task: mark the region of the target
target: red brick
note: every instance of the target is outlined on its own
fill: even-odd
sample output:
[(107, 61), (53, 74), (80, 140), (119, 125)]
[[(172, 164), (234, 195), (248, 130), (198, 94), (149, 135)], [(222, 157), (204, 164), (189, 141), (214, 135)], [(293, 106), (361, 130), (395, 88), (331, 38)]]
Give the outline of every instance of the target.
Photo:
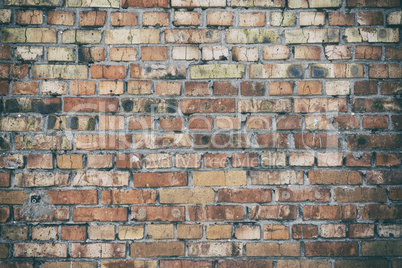
[(72, 225), (66, 225), (61, 227), (61, 239), (64, 240), (81, 240), (79, 241), (86, 240), (87, 238), (86, 226)]
[(269, 95), (273, 96), (278, 95), (292, 95), (293, 93), (293, 83), (291, 82), (269, 82)]
[(156, 200), (156, 192), (152, 190), (103, 190), (102, 193), (102, 204), (112, 204), (110, 205), (119, 204), (154, 204)]
[(254, 85), (253, 82), (241, 82), (240, 87), (241, 95), (246, 96), (264, 96), (265, 94), (265, 88), (264, 83), (260, 82), (256, 82)]
[(103, 26), (105, 25), (106, 17), (106, 12), (104, 11), (83, 11), (79, 13), (79, 18), (80, 26), (93, 27), (98, 27)]
[(242, 220), (244, 217), (244, 208), (241, 206), (193, 206), (188, 208), (189, 217), (191, 221), (213, 221), (234, 220)]
[(127, 221), (127, 208), (107, 208), (83, 207), (81, 208), (77, 208), (73, 209), (73, 220), (77, 222), (100, 221), (104, 222), (111, 221)]
[(185, 246), (184, 242), (153, 242), (151, 243), (132, 243), (130, 249), (131, 253), (131, 257), (143, 258), (166, 257), (170, 257), (185, 256)]
[(133, 179), (135, 187), (158, 187), (181, 186), (187, 186), (187, 172), (170, 172), (166, 173), (133, 173)]
[(348, 206), (303, 206), (303, 220), (339, 220), (356, 219), (357, 215), (357, 207), (352, 205)]
[(185, 260), (161, 260), (160, 263), (160, 268), (173, 268), (177, 267), (184, 268), (212, 268), (215, 266), (214, 265), (213, 261), (199, 260), (201, 261)]
[(95, 190), (50, 190), (49, 189), (48, 194), (53, 204), (66, 204), (70, 205), (75, 204), (81, 205), (87, 204), (85, 205), (92, 204), (97, 204), (97, 191)]
[(141, 59), (144, 61), (162, 61), (167, 60), (167, 47), (141, 47)]
[(357, 95), (368, 95), (377, 94), (377, 81), (356, 81), (354, 85), (354, 94)]
[(389, 220), (400, 219), (402, 216), (402, 206), (400, 205), (391, 205), (391, 206), (376, 204), (370, 204), (372, 205), (367, 205), (363, 207), (360, 209), (361, 217), (364, 220)]
[(346, 164), (347, 166), (358, 167), (356, 166), (365, 167), (371, 167), (372, 155), (372, 153), (366, 153), (360, 154), (362, 155), (356, 154), (348, 153), (346, 157)]
[(123, 65), (92, 65), (91, 68), (91, 74), (92, 78), (101, 79), (101, 78), (110, 79), (123, 79), (126, 77), (126, 73), (125, 66)]
[(219, 189), (218, 192), (218, 202), (227, 203), (267, 203), (271, 201), (271, 190), (269, 189)]
[(342, 257), (353, 256), (358, 256), (359, 252), (358, 247), (358, 242), (305, 242), (305, 252), (306, 256), (310, 257), (314, 256), (329, 257), (337, 257), (344, 256)]
[(382, 25), (383, 23), (383, 14), (382, 12), (370, 11), (361, 11), (356, 13), (357, 21), (358, 25)]
[(301, 118), (302, 117), (297, 116), (283, 115), (276, 117), (277, 123), (277, 129), (280, 130), (286, 130), (301, 129), (301, 123), (302, 125)]
[(318, 236), (318, 226), (314, 225), (301, 224), (297, 224), (292, 226), (292, 235), (293, 239), (316, 239)]
[(382, 153), (377, 153), (376, 156), (376, 165), (379, 166), (398, 166), (401, 164), (401, 160), (402, 156), (400, 154)]
[(85, 243), (87, 244), (81, 243), (71, 243), (71, 257), (76, 258), (80, 257), (83, 258), (126, 258), (126, 245), (123, 243)]
[(214, 95), (236, 95), (238, 94), (238, 90), (237, 87), (233, 86), (234, 85), (230, 82), (222, 81), (215, 81), (213, 85)]
[(112, 12), (111, 15), (111, 25), (114, 26), (136, 26), (137, 24), (137, 17), (136, 13), (132, 12)]
[(209, 116), (191, 116), (190, 118), (189, 116), (188, 125), (190, 130), (212, 130), (213, 124), (213, 118)]
[(329, 20), (329, 25), (334, 26), (353, 26), (354, 24), (354, 20), (355, 14), (353, 13), (332, 12), (331, 12), (329, 14), (328, 12)]
[(374, 237), (374, 233), (375, 225), (373, 224), (351, 224), (349, 227), (349, 237), (352, 238), (367, 238)]
[(283, 220), (287, 220), (296, 219), (297, 217), (297, 211), (296, 206), (290, 205), (281, 205), (261, 206), (257, 205), (252, 207), (249, 213), (249, 218), (255, 220), (264, 220), (268, 219)]

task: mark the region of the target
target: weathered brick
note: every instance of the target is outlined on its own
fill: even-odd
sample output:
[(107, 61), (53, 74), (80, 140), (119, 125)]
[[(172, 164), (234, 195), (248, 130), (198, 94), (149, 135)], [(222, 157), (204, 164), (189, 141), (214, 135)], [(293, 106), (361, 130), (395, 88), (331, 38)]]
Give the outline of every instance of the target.
[(87, 207), (83, 207), (81, 208), (77, 208), (73, 209), (73, 220), (76, 222), (101, 221), (103, 222), (114, 221), (127, 221), (127, 208), (105, 208)]
[(13, 257), (37, 257), (60, 258), (67, 257), (67, 245), (59, 243), (53, 244), (47, 243), (43, 244), (33, 243), (15, 243), (13, 246)]
[(305, 245), (305, 252), (306, 256), (321, 256), (325, 257), (336, 256), (336, 257), (343, 256), (358, 256), (358, 246), (357, 242), (306, 242)]
[(269, 219), (280, 220), (289, 220), (296, 219), (297, 215), (297, 210), (296, 206), (292, 205), (272, 205), (270, 206), (266, 205), (262, 206), (258, 205), (252, 207), (249, 213), (249, 217), (250, 219), (259, 220), (265, 220)]
[(88, 171), (81, 171), (77, 172), (73, 179), (73, 185), (78, 186), (127, 186), (128, 182), (129, 172), (111, 171), (96, 171), (90, 170)]
[(285, 30), (285, 42), (288, 44), (312, 43), (339, 43), (339, 29), (334, 29), (329, 28), (327, 29), (311, 29)]
[(269, 78), (273, 79), (280, 78), (304, 78), (304, 69), (303, 65), (299, 64), (250, 64), (250, 78), (261, 79)]
[(126, 253), (125, 244), (121, 243), (71, 243), (71, 256), (74, 258), (80, 257), (85, 258), (122, 258), (126, 257)]
[(232, 225), (208, 225), (206, 228), (206, 238), (209, 240), (228, 239), (230, 239), (232, 236)]
[(207, 243), (189, 243), (189, 256), (198, 257), (235, 257), (241, 255), (242, 243), (229, 243), (217, 242), (215, 243), (209, 242)]
[(277, 30), (265, 29), (228, 29), (226, 32), (226, 42), (230, 44), (231, 43), (278, 43), (279, 39), (279, 31)]
[(139, 257), (139, 258), (143, 257), (147, 258), (158, 257), (167, 257), (184, 256), (185, 252), (185, 247), (184, 242), (160, 242), (146, 243), (140, 242), (142, 243), (132, 243), (130, 249), (131, 253), (131, 257)]
[(240, 220), (244, 219), (244, 208), (241, 206), (193, 206), (188, 208), (189, 217), (191, 221), (213, 221), (234, 220)]
[(55, 29), (49, 28), (13, 28), (11, 29), (2, 29), (2, 42), (5, 43), (56, 43), (56, 37), (57, 33)]
[(247, 243), (246, 246), (246, 254), (248, 257), (269, 256), (273, 257), (278, 256), (300, 256), (300, 245), (296, 243), (285, 243), (281, 244), (277, 243)]
[(270, 24), (273, 26), (279, 26), (286, 27), (293, 26), (296, 22), (296, 15), (295, 13), (285, 12), (273, 12), (271, 13), (270, 14)]
[(227, 172), (221, 171), (198, 171), (193, 173), (193, 182), (194, 186), (237, 186), (246, 185), (247, 177), (245, 171), (225, 171)]
[(339, 220), (356, 219), (357, 215), (357, 210), (356, 206), (352, 205), (346, 205), (342, 206), (303, 206), (303, 220), (325, 220), (323, 219), (332, 220)]
[(318, 226), (314, 225), (302, 224), (297, 224), (292, 226), (292, 235), (293, 239), (316, 239), (318, 236)]

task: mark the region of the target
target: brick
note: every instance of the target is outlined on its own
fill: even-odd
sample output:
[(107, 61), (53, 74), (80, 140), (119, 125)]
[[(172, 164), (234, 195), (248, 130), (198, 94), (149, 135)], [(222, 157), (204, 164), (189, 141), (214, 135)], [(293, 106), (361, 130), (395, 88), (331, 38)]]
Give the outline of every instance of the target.
[(229, 29), (226, 33), (226, 42), (230, 44), (233, 43), (277, 43), (279, 39), (279, 34), (278, 30), (258, 29)]
[(180, 95), (181, 89), (181, 83), (173, 82), (160, 82), (156, 84), (156, 95)]
[(206, 226), (206, 238), (209, 240), (228, 239), (230, 239), (232, 236), (232, 225), (210, 225)]
[(225, 99), (185, 99), (181, 101), (181, 110), (184, 114), (203, 113), (231, 113), (235, 112), (235, 99)]
[(39, 86), (38, 82), (14, 82), (12, 91), (13, 95), (34, 95), (38, 94)]
[(47, 20), (48, 24), (57, 25), (63, 25), (72, 26), (74, 23), (74, 12), (60, 11), (48, 11), (48, 15)]
[(129, 75), (133, 78), (148, 79), (185, 79), (186, 77), (186, 68), (183, 66), (175, 66), (171, 65), (161, 66), (151, 65), (146, 68), (142, 68), (137, 65), (132, 64), (130, 68), (131, 68), (131, 75)]
[(341, 268), (341, 267), (345, 268), (360, 267), (377, 267), (386, 266), (388, 265), (388, 261), (386, 260), (377, 260), (373, 259), (375, 260), (336, 260), (335, 263), (335, 267), (337, 268)]
[(16, 17), (17, 24), (24, 25), (29, 25), (42, 24), (43, 22), (43, 12), (39, 10), (17, 10)]
[(167, 47), (141, 47), (141, 59), (144, 61), (163, 61), (167, 59)]
[(189, 256), (198, 257), (233, 257), (240, 256), (241, 254), (242, 244), (240, 243), (226, 243), (218, 242), (214, 243), (211, 242), (207, 243), (189, 243)]
[(169, 6), (169, 1), (167, 0), (147, 0), (149, 1), (141, 0), (126, 0), (122, 2), (122, 7), (125, 8), (131, 7), (146, 8), (155, 8), (153, 7), (168, 8)]
[(289, 228), (283, 225), (272, 224), (268, 224), (263, 226), (263, 239), (266, 240), (285, 240), (289, 239)]
[(224, 167), (226, 166), (227, 158), (227, 154), (222, 154), (216, 153), (218, 154), (205, 154), (204, 156), (205, 166), (208, 167), (216, 167), (214, 168)]
[(371, 43), (380, 42), (391, 43), (399, 41), (399, 35), (397, 29), (387, 28), (377, 28), (373, 29), (363, 28), (346, 28), (345, 31), (345, 40), (347, 43), (354, 42), (366, 42)]
[(160, 203), (179, 204), (208, 204), (214, 203), (215, 192), (211, 189), (204, 188), (206, 189), (163, 189), (159, 190)]
[(45, 226), (43, 227), (33, 227), (32, 230), (32, 239), (35, 240), (57, 240), (58, 236), (58, 228), (53, 226)]
[(18, 65), (14, 64), (0, 64), (0, 78), (7, 79), (21, 79), (27, 76), (29, 70), (29, 66), (25, 64)]
[(292, 166), (313, 166), (314, 164), (315, 159), (314, 154), (310, 153), (290, 153), (289, 156), (289, 165)]
[(337, 0), (331, 1), (325, 0), (327, 1), (313, 0), (304, 0), (300, 1), (294, 0), (290, 0), (288, 4), (289, 8), (333, 8), (340, 7), (342, 4), (342, 0)]
[(72, 81), (70, 85), (70, 89), (71, 95), (94, 95), (95, 93), (95, 81)]
[(315, 134), (307, 133), (306, 134), (302, 133), (299, 133), (295, 134), (295, 147), (299, 149), (307, 149), (307, 148), (311, 149), (334, 148), (338, 148), (340, 144), (339, 141), (337, 134), (327, 134), (319, 133)]
[(71, 256), (74, 258), (80, 257), (85, 258), (126, 258), (126, 253), (125, 244), (121, 243), (71, 243)]
[(348, 256), (358, 256), (358, 246), (357, 242), (306, 242), (305, 245), (305, 252), (306, 256), (326, 256), (324, 257), (334, 256), (338, 257), (343, 256), (347, 257)]
[(143, 267), (156, 268), (157, 266), (157, 261), (141, 260), (114, 260), (110, 261), (101, 261), (101, 267), (104, 268), (110, 268), (122, 266), (125, 267), (129, 266), (136, 267)]
[(297, 116), (279, 116), (276, 118), (277, 124), (277, 129), (280, 130), (286, 130), (297, 129), (301, 129), (301, 117)]
[(249, 213), (249, 217), (250, 219), (261, 220), (268, 219), (283, 220), (287, 220), (296, 219), (297, 215), (296, 214), (296, 206), (290, 205), (272, 205), (268, 206), (268, 205), (261, 206), (257, 205), (252, 207)]
[(300, 25), (303, 26), (321, 26), (325, 24), (325, 13), (321, 12), (300, 12)]
[(219, 30), (209, 30), (189, 29), (187, 30), (165, 30), (165, 39), (166, 43), (174, 43), (178, 44), (195, 43), (195, 44), (202, 43), (217, 43), (219, 38)]
[(81, 27), (97, 27), (104, 26), (105, 24), (106, 16), (106, 12), (104, 11), (83, 11), (79, 13), (79, 23)]
[(76, 155), (58, 155), (57, 158), (57, 166), (61, 169), (82, 169), (83, 167), (83, 162), (82, 155)]
[(74, 0), (67, 0), (65, 6), (66, 4), (66, 7), (101, 7), (108, 8), (106, 7), (115, 8), (119, 8), (119, 6), (120, 2), (115, 0), (108, 1), (104, 1), (86, 2), (78, 2)]
[(192, 96), (209, 95), (210, 93), (209, 86), (208, 82), (185, 82), (185, 95)]
[(348, 148), (354, 150), (375, 149), (377, 148), (382, 149), (401, 148), (400, 136), (392, 134), (387, 134), (367, 135), (361, 134), (363, 135), (351, 135), (347, 137)]
[(10, 211), (9, 207), (5, 207), (3, 206), (1, 207), (0, 208), (0, 222), (3, 223), (7, 221), (8, 221), (8, 220), (10, 216)]
[(233, 24), (233, 14), (232, 12), (220, 11), (216, 11), (212, 12), (208, 12), (207, 15), (207, 25), (218, 26), (232, 26)]
[(357, 215), (357, 211), (356, 206), (352, 205), (346, 205), (342, 206), (304, 206), (303, 211), (303, 220), (339, 220), (356, 219)]
[(402, 49), (398, 48), (386, 47), (385, 53), (385, 57), (386, 59), (397, 60), (401, 60), (402, 58)]
[(231, 82), (223, 81), (214, 81), (213, 87), (214, 93), (214, 95), (236, 95), (238, 94), (238, 90)]
[(397, 154), (378, 153), (376, 155), (376, 165), (379, 166), (399, 166), (401, 163), (401, 156)]
[(265, 100), (254, 99), (248, 100), (240, 100), (238, 103), (238, 111), (242, 113), (248, 113), (269, 112), (275, 112), (279, 113), (290, 112), (291, 108), (291, 103), (289, 99), (271, 100), (273, 101)]
[[(315, 46), (295, 46), (294, 49), (294, 55), (295, 59), (301, 59), (320, 60), (321, 58), (321, 47)], [(303, 81), (304, 83), (308, 83), (308, 81)], [(301, 83), (302, 81), (298, 82)]]
[(152, 190), (103, 190), (102, 193), (102, 203), (105, 204), (115, 205), (128, 204), (154, 204), (156, 201), (156, 192)]
[(328, 60), (336, 60), (347, 59), (351, 59), (351, 46), (338, 46), (330, 45), (325, 47), (325, 53), (327, 57)]
[(105, 59), (105, 51), (103, 47), (93, 47), (87, 48), (83, 47), (85, 48), (78, 48), (78, 58), (79, 62), (97, 62), (104, 61)]
[(164, 12), (144, 12), (143, 15), (143, 25), (148, 26), (154, 26), (158, 27), (169, 26), (169, 14)]
[(359, 121), (356, 117), (350, 116), (335, 116), (333, 126), (338, 129), (342, 129), (346, 130), (351, 129), (355, 129), (359, 127)]
[(324, 167), (333, 166), (342, 166), (343, 162), (343, 154), (341, 153), (318, 153), (317, 156), (317, 165), (320, 166), (326, 166)]
[(242, 153), (240, 154), (236, 154), (232, 155), (232, 163), (233, 167), (257, 167), (258, 165), (258, 154), (256, 153)]
[(123, 129), (124, 127), (124, 117), (120, 116), (100, 116), (99, 119), (99, 129), (102, 130), (114, 130)]
[(153, 173), (133, 173), (133, 179), (135, 187), (158, 187), (179, 186), (187, 186), (187, 172), (177, 172), (157, 173)]
[(318, 236), (318, 226), (314, 225), (302, 224), (297, 224), (292, 226), (292, 235), (293, 239), (316, 239)]
[(1, 17), (0, 22), (1, 24), (10, 23), (12, 14), (12, 10), (10, 9), (1, 9), (0, 12), (0, 16), (1, 14), (0, 19)]
[(243, 134), (218, 134), (214, 135), (202, 134), (194, 134), (194, 145), (195, 149), (216, 148), (222, 149), (223, 148), (247, 148), (247, 136)]
[(321, 188), (305, 188), (301, 189), (283, 188), (277, 188), (276, 191), (276, 196), (275, 194), (276, 201), (293, 202), (299, 202), (303, 201), (314, 202), (329, 202), (330, 200), (330, 193), (329, 189)]
[(387, 15), (387, 24), (390, 25), (399, 25), (401, 24), (402, 12), (398, 11), (394, 11), (396, 12), (392, 12), (388, 14)]
[(354, 85), (354, 94), (357, 95), (367, 95), (376, 94), (377, 92), (377, 82), (375, 81), (356, 81)]
[(288, 59), (289, 57), (289, 49), (287, 46), (279, 45), (275, 45), (273, 46), (264, 46), (263, 49), (263, 58), (267, 60), (271, 60)]
[(218, 192), (218, 202), (227, 203), (267, 203), (271, 201), (271, 191), (268, 189), (219, 189)]
[(128, 182), (129, 172), (113, 171), (99, 171), (89, 170), (87, 171), (81, 171), (77, 172), (73, 179), (73, 185), (78, 186), (127, 186)]
[(97, 204), (97, 191), (95, 190), (79, 190), (81, 191), (73, 190), (50, 190), (46, 193), (50, 196), (49, 197), (53, 204), (66, 204), (70, 205), (75, 204)]
[(200, 14), (197, 12), (177, 11), (174, 14), (174, 25), (179, 26), (185, 25), (190, 26), (190, 25), (193, 26), (200, 25)]
[(168, 239), (173, 239), (174, 237), (174, 228), (173, 224), (150, 224), (152, 225), (148, 225), (148, 237), (151, 239), (157, 240)]
[(33, 65), (32, 68), (32, 78), (35, 79), (88, 79), (88, 70), (86, 66), (80, 65)]
[(365, 153), (361, 154), (347, 154), (346, 157), (346, 165), (349, 166), (354, 166), (371, 167), (371, 163), (372, 155), (371, 153)]
[(329, 25), (334, 26), (353, 26), (354, 24), (355, 13), (351, 13), (333, 12), (329, 12), (328, 15), (329, 21)]
[(382, 12), (370, 11), (361, 11), (356, 13), (357, 24), (360, 25), (382, 25), (383, 23), (383, 14)]
[(115, 227), (112, 225), (97, 225), (93, 226), (89, 226), (88, 232), (89, 234), (89, 239), (94, 240), (114, 240), (115, 236)]
[(374, 170), (372, 171), (368, 171), (366, 175), (367, 183), (370, 184), (385, 184), (392, 185), (401, 184), (401, 178), (402, 180), (401, 172), (395, 170), (391, 172), (392, 171), (380, 171)]
[(200, 8), (219, 7), (225, 7), (226, 5), (226, 1), (222, 0), (208, 0), (202, 1), (198, 0), (194, 1), (188, 0), (172, 0), (172, 4), (171, 2), (172, 7), (181, 7), (185, 8), (185, 7), (189, 8), (202, 7)]
[(402, 254), (401, 245), (402, 245), (401, 241), (363, 241), (362, 244), (362, 256), (399, 256)]
[[(284, 0), (274, 1), (261, 1), (243, 0), (235, 0), (231, 1), (231, 6), (240, 7), (274, 7), (278, 8), (281, 7), (281, 8), (285, 7), (285, 2)], [(222, 267), (227, 267), (225, 266), (224, 266)]]
[(176, 154), (175, 157), (175, 165), (176, 167), (187, 168), (200, 168), (201, 164), (201, 155), (199, 154)]
[(142, 243), (132, 243), (130, 247), (131, 257), (135, 257), (139, 258), (143, 257), (147, 258), (158, 257), (166, 257), (185, 256), (185, 247), (184, 242), (158, 242), (146, 243), (140, 242)]
[(118, 228), (118, 238), (121, 240), (135, 240), (142, 239), (144, 236), (144, 225), (124, 226), (120, 225)]
[(105, 30), (105, 44), (155, 44), (160, 42), (160, 30), (156, 29), (116, 29), (114, 30)]
[(232, 60), (235, 61), (247, 61), (254, 62), (258, 61), (258, 48), (254, 48), (240, 47), (234, 46), (236, 47), (232, 47)]
[(285, 42), (288, 44), (312, 43), (339, 43), (339, 29), (334, 29), (329, 28), (327, 29), (311, 29), (289, 30), (285, 30)]
[(187, 60), (189, 61), (194, 60), (198, 60), (199, 58), (199, 51), (198, 47), (186, 46), (182, 47), (173, 47), (172, 50), (172, 59), (179, 60)]
[(108, 150), (125, 149), (131, 146), (132, 142), (132, 135), (78, 135), (76, 138), (76, 143), (77, 149), (86, 150)]
[(246, 172), (242, 171), (229, 171), (225, 172), (221, 171), (199, 171), (197, 172), (193, 172), (193, 182), (194, 186), (237, 186), (246, 185)]
[(346, 225), (342, 224), (325, 224), (321, 225), (321, 234), (320, 232), (321, 237), (330, 238), (337, 238), (346, 237)]
[(2, 29), (2, 42), (5, 43), (56, 43), (56, 30), (49, 28), (15, 28), (11, 29)]
[(207, 79), (228, 78), (243, 78), (245, 71), (245, 65), (225, 64), (212, 64), (210, 65), (196, 65), (190, 66), (190, 71), (191, 79)]
[(240, 13), (239, 16), (239, 26), (242, 27), (260, 27), (265, 26), (265, 22), (266, 18), (265, 13), (261, 12), (254, 12), (252, 13)]
[(401, 217), (402, 210), (400, 205), (393, 205), (389, 206), (387, 205), (373, 204), (371, 205), (367, 205), (361, 208), (360, 210), (361, 214), (361, 218), (365, 220), (389, 220), (396, 219)]
[(77, 208), (73, 209), (73, 220), (76, 222), (101, 221), (101, 222), (116, 221), (127, 221), (127, 208), (105, 208), (87, 207), (83, 207), (81, 208)]
[(138, 117), (130, 116), (128, 119), (128, 125), (129, 129), (153, 129), (153, 118), (149, 116), (142, 116)]
[(70, 44), (75, 44), (73, 43), (82, 44), (98, 44), (101, 42), (102, 36), (102, 32), (99, 30), (68, 30), (64, 32), (63, 31), (62, 41), (63, 43)]
[(1, 195), (0, 200), (0, 204), (20, 204), (22, 205), (24, 200), (27, 199), (28, 195), (25, 193), (21, 191), (0, 191)]
[(35, 173), (21, 173), (15, 174), (16, 185), (20, 187), (42, 187), (53, 186), (64, 187), (69, 185), (70, 183), (69, 175), (66, 173), (53, 173), (37, 172)]
[(48, 243), (41, 244), (35, 243), (15, 243), (13, 246), (13, 257), (42, 257), (55, 258), (59, 257), (60, 258), (67, 257), (67, 245), (59, 243), (52, 244)]
[(330, 184), (328, 185), (335, 184), (346, 184), (344, 185), (353, 184), (351, 185), (357, 184), (361, 184), (362, 182), (362, 177), (360, 173), (356, 171), (338, 171), (332, 170), (334, 171), (326, 170), (311, 170), (313, 171), (309, 171), (308, 176), (309, 179), (311, 184)]
[(375, 60), (379, 60), (381, 57), (382, 52), (381, 51), (381, 47), (375, 46), (356, 46), (356, 59), (362, 59)]
[(261, 237), (260, 230), (260, 226), (256, 225), (257, 226), (249, 225), (242, 225), (242, 226), (235, 228), (235, 238), (243, 240), (243, 239), (248, 240), (259, 240)]
[(229, 56), (229, 52), (228, 48), (221, 46), (205, 46), (203, 47), (202, 48), (202, 59), (205, 60), (226, 60)]
[(349, 237), (352, 238), (367, 238), (374, 237), (374, 233), (375, 225), (373, 224), (351, 224), (349, 227)]
[(279, 78), (303, 78), (304, 74), (304, 69), (303, 65), (299, 64), (250, 64), (250, 78), (262, 79), (266, 78), (270, 78), (274, 79)]
[(246, 127), (248, 130), (251, 129), (270, 129), (272, 124), (272, 118), (268, 116), (248, 116), (247, 119), (246, 123)]
[(180, 239), (198, 239), (202, 238), (203, 234), (203, 229), (201, 225), (197, 224), (177, 224), (177, 238)]
[(192, 206), (188, 208), (189, 217), (191, 221), (213, 221), (234, 220), (240, 220), (244, 219), (244, 208), (241, 206)]
[(330, 268), (332, 264), (330, 262), (321, 260), (278, 260), (277, 263), (277, 268), (296, 267), (315, 267)]
[(8, 225), (4, 225), (2, 228), (2, 237), (6, 239), (15, 240), (26, 240), (28, 237), (28, 227), (26, 226)]
[(296, 22), (296, 15), (295, 13), (285, 12), (272, 12), (270, 18), (270, 22), (271, 26), (277, 26), (288, 27), (294, 25)]
[[(383, 224), (379, 224), (378, 227), (378, 233), (380, 237), (400, 237), (402, 236), (402, 232), (399, 224), (387, 225)], [(374, 226), (372, 226), (372, 230), (371, 232), (373, 237), (374, 235)]]
[(269, 256), (275, 257), (276, 256), (300, 256), (300, 245), (296, 243), (285, 243), (281, 244), (277, 243), (247, 243), (246, 246), (246, 254), (248, 257)]
[(303, 184), (303, 173), (299, 171), (295, 171), (291, 170), (287, 171), (281, 171), (275, 170), (277, 171), (250, 171), (251, 184), (256, 185), (271, 185), (294, 184)]

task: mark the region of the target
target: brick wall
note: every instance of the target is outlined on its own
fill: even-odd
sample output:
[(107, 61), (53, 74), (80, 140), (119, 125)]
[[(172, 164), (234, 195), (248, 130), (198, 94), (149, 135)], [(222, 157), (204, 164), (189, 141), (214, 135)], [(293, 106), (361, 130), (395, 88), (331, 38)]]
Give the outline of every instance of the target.
[(402, 128), (401, 101), (402, 79), (400, 30), (402, 14), (398, 0), (121, 0), (0, 0), (1, 43), (0, 48), (0, 267), (78, 268), (153, 267), (325, 267), (402, 267), (402, 255), (402, 173), (401, 166)]

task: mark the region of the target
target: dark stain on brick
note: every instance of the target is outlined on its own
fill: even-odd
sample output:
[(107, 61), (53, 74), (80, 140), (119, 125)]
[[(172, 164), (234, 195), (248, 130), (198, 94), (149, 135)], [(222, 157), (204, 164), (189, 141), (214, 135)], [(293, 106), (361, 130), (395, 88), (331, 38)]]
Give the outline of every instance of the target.
[(55, 116), (49, 116), (48, 119), (47, 129), (53, 129), (55, 126), (57, 119), (57, 117)]
[(90, 49), (88, 48), (79, 48), (78, 53), (79, 62), (93, 62), (93, 60), (90, 53)]
[(10, 149), (10, 145), (6, 139), (2, 137), (0, 137), (0, 149), (3, 150), (8, 150)]
[(13, 113), (21, 112), (20, 111), (20, 109), (17, 99), (7, 99), (5, 104), (6, 112)]
[(74, 130), (77, 130), (79, 126), (79, 118), (74, 116), (75, 117), (68, 117), (67, 122), (67, 127)]
[(211, 141), (211, 137), (209, 136), (202, 136), (201, 139), (201, 143), (204, 145), (208, 145)]
[(167, 104), (166, 112), (169, 113), (175, 113), (177, 109), (177, 101), (173, 100), (166, 100), (166, 106)]
[(133, 107), (133, 101), (131, 100), (124, 100), (122, 104), (124, 111), (128, 112), (132, 111)]
[(351, 75), (355, 77), (358, 76), (359, 72), (359, 68), (355, 65), (352, 65), (351, 68), (350, 72), (351, 70)]
[(357, 141), (357, 144), (360, 146), (364, 146), (368, 143), (367, 139), (363, 137), (359, 137)]
[(95, 120), (92, 116), (90, 119), (89, 117), (87, 128), (86, 130), (95, 130)]
[(292, 65), (288, 67), (287, 72), (288, 76), (291, 78), (302, 78), (303, 76), (303, 66), (301, 65)]
[(378, 33), (378, 37), (381, 38), (386, 38), (387, 37), (387, 33), (386, 29), (379, 29)]
[(325, 78), (327, 76), (328, 72), (328, 70), (324, 68), (317, 66), (312, 66), (311, 69), (311, 76), (314, 78)]

